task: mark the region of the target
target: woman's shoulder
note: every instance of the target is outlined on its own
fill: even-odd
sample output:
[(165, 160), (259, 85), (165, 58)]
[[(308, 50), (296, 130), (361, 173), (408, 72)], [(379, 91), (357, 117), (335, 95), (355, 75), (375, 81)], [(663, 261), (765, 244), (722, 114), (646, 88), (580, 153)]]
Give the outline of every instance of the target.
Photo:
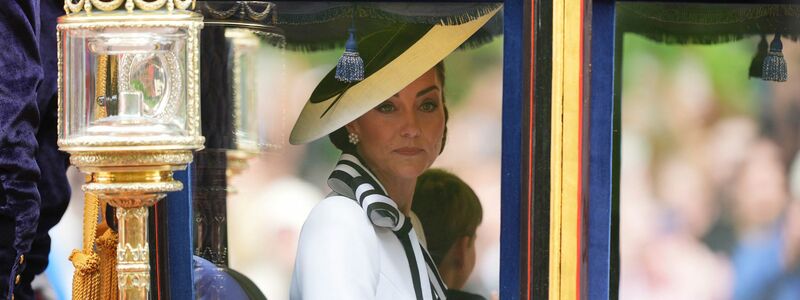
[(316, 211), (321, 214), (328, 213), (362, 214), (364, 214), (363, 210), (354, 199), (349, 198), (335, 193), (331, 193), (325, 198), (316, 205), (312, 212)]
[(328, 196), (314, 207), (308, 216), (302, 230), (301, 235), (308, 234), (312, 232), (324, 232), (328, 234), (333, 234), (337, 233), (348, 234), (358, 233), (374, 235), (374, 230), (364, 211), (355, 200), (335, 194)]
[(333, 193), (332, 193), (316, 205), (309, 214), (308, 220), (317, 219), (322, 219), (324, 220), (333, 219), (337, 220), (342, 219), (350, 219), (367, 221), (367, 219), (364, 211), (355, 200)]

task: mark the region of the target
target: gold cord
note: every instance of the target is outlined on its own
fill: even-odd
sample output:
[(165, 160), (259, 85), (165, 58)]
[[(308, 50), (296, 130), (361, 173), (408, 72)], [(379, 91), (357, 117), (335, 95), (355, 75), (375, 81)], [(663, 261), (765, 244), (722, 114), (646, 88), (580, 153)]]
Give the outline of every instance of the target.
[(86, 299), (88, 300), (99, 299), (100, 287), (100, 258), (93, 250), (96, 229), (97, 225), (98, 207), (98, 201), (97, 196), (91, 193), (85, 193), (83, 229), (83, 251), (74, 250), (69, 258), (72, 262), (75, 268), (75, 272), (73, 278), (73, 299)]

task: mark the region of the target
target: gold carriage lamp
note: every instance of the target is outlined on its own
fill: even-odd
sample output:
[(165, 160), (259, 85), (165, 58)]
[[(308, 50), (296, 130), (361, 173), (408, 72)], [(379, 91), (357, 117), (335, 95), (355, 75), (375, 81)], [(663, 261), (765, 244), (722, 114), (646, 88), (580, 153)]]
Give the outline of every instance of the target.
[(204, 139), (200, 131), (199, 88), (199, 32), (203, 25), (202, 16), (188, 10), (195, 4), (193, 0), (66, 0), (65, 8), (68, 14), (58, 19), (59, 96), (58, 143), (60, 150), (71, 153), (70, 162), (87, 175), (87, 182), (82, 188), (86, 193), (115, 207), (118, 221), (117, 274), (120, 299), (148, 299), (150, 284), (149, 247), (147, 241), (147, 209), (165, 196), (169, 192), (181, 190), (183, 185), (172, 177), (172, 171), (185, 169), (192, 160), (193, 151), (203, 148)]

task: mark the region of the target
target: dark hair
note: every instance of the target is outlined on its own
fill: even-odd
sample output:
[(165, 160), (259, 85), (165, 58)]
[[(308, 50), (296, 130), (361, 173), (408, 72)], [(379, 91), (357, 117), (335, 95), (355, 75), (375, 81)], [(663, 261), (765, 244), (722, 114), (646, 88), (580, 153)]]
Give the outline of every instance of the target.
[(467, 236), (471, 237), (475, 236), (476, 230), (482, 219), (482, 209), (479, 199), (472, 189), (463, 181), (455, 175), (440, 169), (429, 169), (418, 178), (412, 204), (412, 211), (419, 217), (424, 229), (427, 242), (427, 248), (434, 262), (439, 265), (445, 256), (458, 239)]
[[(344, 126), (329, 134), (329, 138), (335, 147), (346, 153), (356, 153), (356, 147), (349, 142), (348, 133), (347, 129)], [(440, 150), (440, 154), (443, 150), (446, 142), (447, 132), (447, 122), (449, 118), (449, 114), (445, 99), (444, 91), (442, 91), (442, 105), (444, 109), (445, 121), (445, 126), (442, 141), (442, 146)], [(445, 84), (445, 70), (443, 60), (434, 67), (443, 89)]]

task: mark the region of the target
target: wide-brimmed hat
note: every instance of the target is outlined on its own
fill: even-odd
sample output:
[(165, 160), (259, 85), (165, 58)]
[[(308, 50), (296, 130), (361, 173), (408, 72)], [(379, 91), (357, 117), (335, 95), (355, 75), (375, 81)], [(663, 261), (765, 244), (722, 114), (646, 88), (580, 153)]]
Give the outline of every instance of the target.
[(358, 40), (358, 49), (364, 63), (364, 79), (357, 82), (344, 82), (336, 79), (336, 69), (332, 70), (320, 83), (313, 92), (298, 118), (290, 136), (290, 144), (303, 144), (327, 135), (356, 119), (401, 90), (440, 62), (469, 38), (501, 9), (494, 6), (481, 15), (457, 25), (400, 23), (367, 34)]

